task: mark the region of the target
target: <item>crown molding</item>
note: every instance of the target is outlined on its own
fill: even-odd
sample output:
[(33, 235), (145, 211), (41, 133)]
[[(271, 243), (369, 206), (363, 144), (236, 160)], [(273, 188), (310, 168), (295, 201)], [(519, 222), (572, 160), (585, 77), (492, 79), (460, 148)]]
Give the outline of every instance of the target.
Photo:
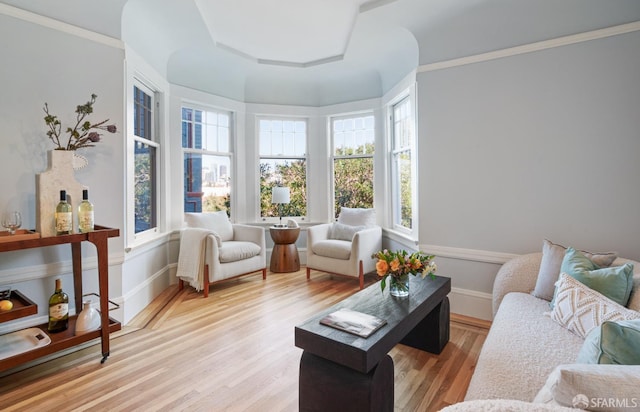
[(111, 37), (85, 29), (48, 17), (44, 16), (2, 3), (0, 3), (0, 14), (1, 14), (55, 30), (85, 39), (111, 47), (124, 50), (125, 46), (122, 40)]
[(460, 58), (420, 65), (417, 70), (418, 73), (435, 71), (498, 59), (508, 57), (550, 49), (563, 46), (585, 42), (638, 31), (640, 31), (640, 21), (629, 23), (592, 31), (581, 33), (533, 43), (494, 51)]

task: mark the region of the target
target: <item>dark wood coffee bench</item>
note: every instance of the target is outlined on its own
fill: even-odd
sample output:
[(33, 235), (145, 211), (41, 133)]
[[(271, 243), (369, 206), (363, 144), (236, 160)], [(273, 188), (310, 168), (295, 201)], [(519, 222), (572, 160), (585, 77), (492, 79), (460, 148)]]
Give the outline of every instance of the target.
[[(388, 287), (382, 294), (379, 283), (374, 284), (320, 313), (295, 328), (295, 345), (304, 350), (301, 358), (299, 385), (299, 411), (393, 411), (394, 393), (393, 362), (388, 353), (396, 344), (400, 343), (436, 354), (440, 353), (449, 339), (449, 302), (447, 296), (451, 289), (451, 278), (438, 276), (434, 279), (410, 276), (410, 293), (408, 298), (396, 298), (389, 295)], [(341, 308), (347, 308), (372, 315), (386, 320), (387, 324), (366, 339), (319, 323), (320, 319)]]

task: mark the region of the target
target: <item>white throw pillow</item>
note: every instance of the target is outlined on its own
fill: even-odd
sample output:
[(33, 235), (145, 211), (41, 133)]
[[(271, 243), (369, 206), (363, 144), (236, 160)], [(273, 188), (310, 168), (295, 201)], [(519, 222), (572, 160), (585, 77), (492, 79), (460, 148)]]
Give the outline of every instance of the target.
[(556, 285), (557, 289), (556, 301), (552, 311), (546, 313), (557, 323), (579, 336), (585, 338), (589, 332), (606, 321), (628, 320), (640, 318), (640, 313), (626, 308), (618, 304), (566, 274), (562, 273)]
[(334, 239), (341, 240), (352, 241), (353, 237), (355, 233), (366, 228), (365, 226), (352, 226), (334, 222), (331, 227), (329, 233), (329, 239)]
[(571, 364), (557, 366), (549, 376), (545, 384), (536, 396), (533, 402), (579, 408), (591, 411), (625, 411), (638, 410), (640, 406), (640, 366), (616, 365)]
[(376, 225), (375, 209), (355, 208), (342, 207), (338, 219), (338, 223), (353, 226), (362, 226), (371, 227)]
[(201, 228), (210, 230), (219, 236), (222, 242), (223, 241), (233, 240), (233, 227), (227, 215), (226, 211), (217, 211), (219, 212), (207, 213), (185, 213), (185, 221), (187, 226)]

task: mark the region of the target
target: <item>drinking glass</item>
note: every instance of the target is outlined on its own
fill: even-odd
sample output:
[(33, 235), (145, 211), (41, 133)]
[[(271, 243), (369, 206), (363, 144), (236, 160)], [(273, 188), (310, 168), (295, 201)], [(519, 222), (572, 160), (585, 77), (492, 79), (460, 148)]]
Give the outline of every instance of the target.
[(14, 235), (16, 230), (22, 225), (21, 215), (20, 212), (15, 211), (6, 212), (3, 216), (2, 221), (2, 226), (9, 230), (10, 235)]

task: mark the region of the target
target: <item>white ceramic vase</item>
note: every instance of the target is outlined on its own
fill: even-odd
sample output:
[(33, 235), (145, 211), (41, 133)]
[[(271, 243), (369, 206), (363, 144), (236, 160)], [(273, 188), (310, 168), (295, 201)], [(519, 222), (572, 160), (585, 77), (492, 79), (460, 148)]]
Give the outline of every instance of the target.
[(99, 329), (101, 325), (101, 321), (99, 312), (91, 306), (91, 301), (83, 301), (83, 309), (80, 313), (77, 318), (76, 323), (75, 333), (76, 335), (92, 331)]

